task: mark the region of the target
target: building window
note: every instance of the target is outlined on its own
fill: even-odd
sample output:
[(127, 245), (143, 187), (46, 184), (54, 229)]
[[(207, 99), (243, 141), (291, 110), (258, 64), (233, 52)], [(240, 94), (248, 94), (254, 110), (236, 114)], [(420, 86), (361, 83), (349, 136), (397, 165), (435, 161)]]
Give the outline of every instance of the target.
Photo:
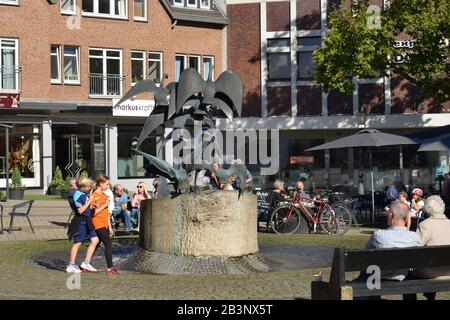
[(290, 80), (291, 74), (291, 68), (290, 53), (268, 53), (268, 75), (269, 81), (285, 80)]
[(79, 59), (79, 47), (68, 46), (64, 46), (64, 82), (67, 84), (80, 84)]
[(72, 15), (76, 14), (76, 0), (61, 0), (60, 3), (60, 10), (62, 14), (68, 14)]
[[(139, 136), (141, 129), (141, 127), (137, 125), (127, 125), (118, 125), (118, 137), (117, 141), (118, 149), (118, 162), (117, 164), (118, 178), (141, 178), (146, 176), (145, 166), (149, 165), (148, 160), (141, 155), (133, 152), (130, 148), (126, 148), (122, 146), (130, 146), (135, 138)], [(164, 159), (163, 154), (164, 147), (157, 143), (157, 142), (161, 143), (159, 137), (163, 136), (162, 128), (158, 128), (148, 137), (144, 141), (141, 147), (147, 153), (156, 156), (158, 151), (161, 151), (160, 157)]]
[(203, 59), (203, 76), (204, 80), (206, 80), (208, 79), (210, 74), (211, 74), (211, 80), (214, 80), (214, 57), (210, 57), (204, 56)]
[(197, 8), (197, 0), (187, 0), (187, 7)]
[(174, 0), (174, 5), (177, 6), (184, 7), (184, 0)]
[(0, 38), (0, 91), (19, 91), (19, 73), (20, 69), (18, 65), (18, 39), (5, 39)]
[(197, 70), (200, 74), (200, 56), (189, 55), (189, 68), (193, 68)]
[(61, 83), (61, 47), (58, 45), (51, 45), (51, 83)]
[(15, 5), (19, 5), (19, 0), (0, 0), (0, 4)]
[(145, 52), (137, 51), (132, 51), (131, 54), (131, 67), (132, 71), (131, 78), (132, 84), (134, 84), (144, 79), (145, 79)]
[(268, 39), (268, 47), (273, 48), (271, 47), (278, 48), (282, 48), (280, 47), (286, 48), (290, 48), (290, 39), (286, 38), (277, 38), (273, 39)]
[[(40, 182), (40, 174), (41, 170), (40, 166), (41, 162), (41, 152), (40, 148), (41, 144), (40, 135), (40, 125), (14, 124), (12, 130), (10, 128), (9, 137), (9, 159), (5, 153), (5, 132), (4, 128), (0, 128), (0, 171), (4, 176), (5, 172), (1, 169), (6, 167), (5, 160), (9, 161), (10, 176), (15, 169), (19, 170), (23, 178), (22, 183), (28, 187), (39, 186)], [(3, 180), (0, 185), (3, 189), (5, 186)]]
[(322, 41), (320, 37), (298, 37), (297, 60), (297, 64), (298, 68), (297, 77), (298, 80), (312, 80), (315, 76), (317, 65), (313, 57), (313, 53), (316, 49), (320, 47)]
[(175, 81), (178, 82), (181, 74), (186, 67), (186, 61), (187, 57), (186, 55), (182, 55), (179, 54), (175, 55)]
[(82, 7), (83, 15), (90, 16), (95, 16), (117, 18), (127, 18), (127, 6), (128, 0), (82, 0)]
[(143, 21), (147, 21), (147, 0), (134, 0), (134, 20)]
[(122, 96), (122, 91), (123, 76), (122, 69), (122, 50), (104, 49), (93, 48), (89, 50), (89, 62), (90, 96), (109, 96)]
[(203, 9), (210, 9), (210, 0), (200, 0), (200, 7)]
[(157, 80), (158, 81), (162, 79), (163, 73), (163, 68), (162, 70), (163, 62), (163, 58), (162, 53), (158, 52), (149, 52), (148, 57), (148, 69), (149, 67), (148, 75), (148, 79), (155, 81)]
[(302, 51), (297, 53), (298, 75), (298, 79), (304, 80), (305, 79), (313, 79), (316, 71), (317, 65), (313, 57), (313, 51)]

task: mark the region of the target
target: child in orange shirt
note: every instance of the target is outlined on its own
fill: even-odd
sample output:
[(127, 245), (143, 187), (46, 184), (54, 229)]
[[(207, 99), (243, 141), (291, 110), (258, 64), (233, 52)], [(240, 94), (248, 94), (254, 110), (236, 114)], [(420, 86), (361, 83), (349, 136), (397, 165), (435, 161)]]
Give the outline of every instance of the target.
[(109, 199), (107, 195), (103, 192), (109, 188), (109, 177), (101, 175), (97, 178), (96, 183), (96, 187), (92, 195), (94, 198), (93, 204), (95, 209), (95, 212), (92, 218), (92, 222), (94, 226), (95, 230), (100, 241), (98, 245), (103, 242), (105, 247), (105, 257), (107, 262), (108, 268), (106, 272), (109, 275), (117, 274), (119, 273), (113, 265), (112, 258), (112, 241), (111, 236), (113, 235), (113, 231), (111, 224), (108, 208), (110, 200), (111, 202), (114, 199)]

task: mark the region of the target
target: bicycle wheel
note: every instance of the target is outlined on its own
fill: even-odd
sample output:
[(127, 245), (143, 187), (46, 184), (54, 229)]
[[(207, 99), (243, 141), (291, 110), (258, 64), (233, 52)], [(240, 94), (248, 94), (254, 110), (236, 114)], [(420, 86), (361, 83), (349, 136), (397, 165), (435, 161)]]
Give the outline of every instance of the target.
[(328, 234), (338, 234), (339, 230), (339, 224), (337, 220), (336, 215), (333, 210), (329, 205), (327, 205), (322, 208), (320, 217), (318, 223), (318, 224), (323, 231)]
[(294, 233), (298, 229), (300, 225), (301, 217), (300, 212), (296, 208), (289, 205), (285, 205), (277, 208), (272, 214), (270, 221), (271, 221), (271, 227), (274, 232), (280, 234), (290, 234)]
[(352, 215), (348, 209), (343, 206), (333, 206), (332, 208), (335, 214), (339, 227), (339, 231), (338, 229), (339, 234), (344, 234), (350, 229), (353, 219), (352, 220)]

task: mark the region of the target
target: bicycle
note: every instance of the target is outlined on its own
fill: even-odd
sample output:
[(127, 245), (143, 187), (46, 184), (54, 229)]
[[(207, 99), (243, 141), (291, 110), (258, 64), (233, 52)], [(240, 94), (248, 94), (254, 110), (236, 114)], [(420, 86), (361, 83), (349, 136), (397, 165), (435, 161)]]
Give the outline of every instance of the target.
[(270, 220), (271, 227), (274, 232), (280, 234), (291, 234), (297, 231), (300, 226), (302, 215), (307, 219), (309, 223), (313, 225), (313, 232), (318, 233), (317, 226), (324, 232), (328, 234), (345, 234), (350, 228), (352, 221), (352, 216), (348, 209), (343, 206), (333, 206), (323, 199), (313, 199), (299, 195), (296, 195), (293, 200), (286, 204), (283, 204), (277, 207), (272, 214)]

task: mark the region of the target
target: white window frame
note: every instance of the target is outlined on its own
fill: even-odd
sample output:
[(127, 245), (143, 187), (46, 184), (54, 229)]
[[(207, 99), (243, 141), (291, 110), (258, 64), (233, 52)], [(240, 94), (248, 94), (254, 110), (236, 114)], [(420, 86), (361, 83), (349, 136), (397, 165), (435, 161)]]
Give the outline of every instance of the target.
[(191, 0), (185, 0), (187, 4), (187, 7), (190, 8), (198, 8), (198, 0), (194, 0), (195, 2), (194, 4), (190, 4), (189, 1)]
[(187, 57), (189, 56), (186, 54), (175, 54), (175, 79), (177, 78), (176, 61), (177, 57), (183, 57), (184, 59), (184, 68), (185, 69), (181, 70), (180, 75), (181, 77), (181, 73), (187, 68), (188, 62)]
[[(146, 74), (147, 76), (146, 51), (136, 50), (131, 50), (131, 57), (131, 61), (141, 61), (143, 64), (143, 80), (147, 79)], [(133, 86), (138, 82), (133, 82), (132, 65), (131, 63), (131, 86)], [(133, 53), (137, 53), (142, 54), (142, 58), (134, 58), (132, 55)]]
[[(77, 62), (77, 71), (78, 79), (76, 80), (71, 80), (65, 79), (65, 74), (63, 75), (63, 79), (65, 84), (80, 84), (80, 77), (81, 79), (80, 72), (80, 47), (78, 46), (72, 46), (68, 45), (63, 47), (71, 47), (76, 49), (76, 51), (75, 55), (71, 54), (65, 54), (64, 49), (66, 48), (64, 48), (62, 52), (63, 64), (64, 67), (65, 63), (65, 58), (66, 56), (75, 57)], [(62, 71), (61, 74), (62, 76)]]
[(120, 19), (127, 20), (128, 18), (128, 0), (125, 0), (125, 15), (121, 16), (122, 15), (111, 14), (111, 10), (114, 10), (114, 0), (110, 0), (110, 12), (109, 14), (99, 13), (99, 4), (98, 0), (94, 0), (93, 7), (94, 12), (86, 12), (82, 10), (82, 15), (88, 17), (96, 17), (103, 18)]
[(190, 58), (196, 58), (198, 62), (198, 63), (197, 66), (198, 64), (197, 70), (199, 73), (200, 75), (202, 64), (201, 66), (202, 60), (200, 55), (196, 55), (194, 54), (192, 55), (188, 55), (188, 64), (189, 64), (188, 68), (191, 68), (190, 63)]
[(13, 5), (18, 6), (19, 4), (19, 0), (9, 0), (11, 1), (5, 0), (0, 0), (0, 5)]
[[(163, 72), (163, 53), (161, 52), (153, 51), (149, 51), (147, 56), (148, 64), (148, 69), (146, 75), (148, 77), (149, 77), (150, 67), (150, 62), (159, 62), (161, 67), (160, 68), (160, 73), (158, 79), (162, 79), (164, 73)], [(155, 54), (159, 55), (160, 58), (159, 59), (149, 58), (150, 53), (151, 54)]]
[(174, 0), (174, 6), (183, 7), (185, 7), (185, 0)]
[[(215, 57), (213, 56), (203, 56), (201, 60), (202, 66), (201, 65), (203, 76), (205, 76), (204, 72), (204, 63), (205, 59), (211, 59), (212, 63), (212, 69), (213, 67), (212, 74), (212, 79), (210, 80), (214, 81), (215, 79)], [(204, 80), (207, 80), (209, 76), (209, 74), (204, 77)]]
[[(14, 43), (14, 53), (15, 57), (14, 58), (16, 63), (14, 67), (19, 68), (20, 65), (19, 60), (19, 46), (18, 39), (10, 38), (0, 38), (0, 69), (3, 63), (2, 60), (2, 54), (1, 52), (3, 48), (1, 44), (3, 40), (8, 41), (13, 41)], [(17, 86), (16, 90), (6, 89), (2, 89), (4, 88), (0, 87), (0, 92), (12, 92), (17, 93), (20, 91), (20, 87), (19, 80), (20, 80), (19, 76), (19, 72), (15, 72), (15, 76), (16, 86)], [(0, 79), (2, 75), (1, 72), (1, 68), (0, 70)], [(10, 47), (6, 47), (4, 48), (11, 49), (11, 47)], [(1, 81), (0, 84), (1, 86)]]
[(133, 20), (138, 21), (148, 21), (148, 13), (147, 15), (148, 7), (148, 0), (144, 0), (144, 17), (135, 16), (134, 13), (134, 0), (133, 1)]
[(198, 0), (200, 1), (200, 8), (203, 9), (208, 9), (208, 11), (211, 7), (211, 0), (205, 0), (209, 3), (206, 5), (205, 6), (202, 2), (202, 0)]
[(77, 0), (69, 0), (73, 2), (73, 9), (72, 11), (68, 10), (64, 10), (62, 6), (63, 2), (63, 0), (60, 0), (60, 10), (61, 14), (66, 15), (76, 15), (77, 5)]
[[(106, 78), (107, 74), (105, 73), (107, 69), (107, 60), (110, 59), (119, 60), (120, 72), (120, 77), (123, 78), (123, 50), (121, 49), (99, 48), (97, 47), (89, 47), (89, 61), (91, 58), (102, 58), (103, 62), (103, 73), (102, 75)], [(90, 98), (112, 98), (119, 97), (123, 96), (123, 81), (120, 87), (120, 92), (117, 96), (101, 94), (102, 95), (90, 94), (89, 95)], [(119, 57), (108, 57), (107, 55), (107, 51), (112, 51), (119, 52)], [(95, 50), (102, 51), (102, 56), (91, 55), (90, 50)], [(105, 79), (103, 83), (103, 92), (106, 92), (105, 88), (106, 86), (106, 79)], [(89, 70), (89, 74), (91, 74), (91, 70)]]
[[(61, 45), (51, 45), (51, 49), (52, 51), (52, 47), (56, 47), (57, 49), (57, 50), (56, 54), (51, 52), (50, 50), (50, 58), (52, 58), (52, 56), (56, 56), (57, 58), (58, 75), (58, 79), (55, 79), (51, 78), (51, 83), (54, 84), (60, 84), (62, 83), (61, 78)], [(51, 74), (50, 75), (51, 77)]]

